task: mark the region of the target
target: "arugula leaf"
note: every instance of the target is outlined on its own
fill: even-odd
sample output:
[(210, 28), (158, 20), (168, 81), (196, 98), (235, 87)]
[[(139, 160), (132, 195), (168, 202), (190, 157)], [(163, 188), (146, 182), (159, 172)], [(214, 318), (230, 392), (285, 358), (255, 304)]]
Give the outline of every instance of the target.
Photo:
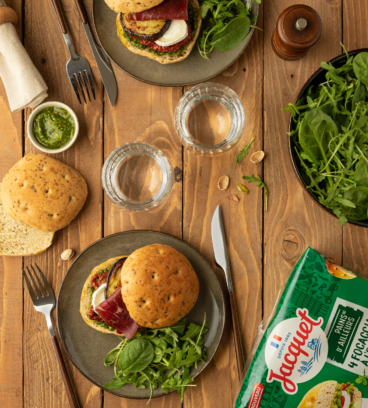
[(257, 182), (257, 187), (263, 188), (266, 198), (266, 213), (268, 210), (268, 198), (269, 194), (268, 189), (264, 182), (261, 179), (259, 175), (256, 175), (259, 177), (257, 178), (252, 175), (250, 176), (243, 176), (243, 180), (244, 179), (248, 180), (249, 183), (253, 182)]
[(253, 137), (249, 144), (245, 145), (243, 149), (241, 150), (237, 156), (237, 163), (240, 163), (247, 154), (248, 156), (248, 152), (250, 147), (256, 138), (257, 137)]

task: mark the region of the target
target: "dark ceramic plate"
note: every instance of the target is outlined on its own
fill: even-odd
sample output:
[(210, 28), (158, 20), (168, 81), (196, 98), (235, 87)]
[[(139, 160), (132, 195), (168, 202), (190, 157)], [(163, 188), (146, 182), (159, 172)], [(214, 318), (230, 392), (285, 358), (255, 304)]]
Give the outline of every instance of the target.
[[(108, 7), (104, 0), (92, 0), (93, 22), (98, 39), (101, 45), (112, 61), (122, 70), (129, 75), (141, 81), (155, 85), (164, 86), (178, 86), (191, 85), (211, 79), (225, 70), (235, 61), (239, 58), (249, 43), (254, 31), (254, 27), (240, 45), (233, 49), (225, 52), (215, 51), (210, 54), (210, 60), (206, 60), (200, 56), (197, 45), (195, 45), (190, 55), (184, 61), (172, 64), (163, 65), (156, 61), (132, 53), (122, 44), (117, 35), (116, 22), (116, 13)], [(259, 11), (259, 3), (253, 2), (251, 8), (251, 18), (257, 18)]]
[[(200, 284), (200, 291), (197, 303), (187, 316), (187, 322), (193, 322), (201, 325), (203, 323), (204, 313), (206, 313), (209, 330), (204, 338), (208, 356), (207, 362), (198, 364), (197, 369), (192, 369), (191, 373), (194, 378), (206, 367), (213, 357), (218, 347), (223, 334), (225, 319), (225, 308), (223, 292), (215, 273), (204, 257), (191, 245), (175, 237), (162, 233), (150, 231), (129, 231), (108, 236), (96, 242), (87, 248), (78, 256), (69, 269), (63, 281), (59, 292), (57, 306), (57, 318), (59, 334), (64, 347), (74, 365), (82, 374), (99, 387), (113, 379), (113, 367), (104, 367), (103, 360), (108, 352), (119, 344), (120, 340), (117, 336), (98, 332), (85, 323), (79, 311), (80, 298), (83, 286), (93, 268), (108, 259), (120, 255), (128, 255), (140, 247), (156, 243), (170, 245), (187, 257), (197, 274)], [(107, 391), (121, 397), (130, 398), (149, 398), (150, 390), (136, 388), (131, 385), (126, 385), (120, 389)], [(160, 387), (152, 393), (154, 398), (165, 394)]]
[[(319, 202), (317, 195), (308, 189), (307, 186), (309, 183), (304, 180), (304, 176), (301, 170), (301, 164), (295, 150), (296, 145), (293, 137), (289, 137), (289, 150), (290, 156), (295, 173), (297, 176), (299, 181), (304, 188), (321, 207), (335, 216), (331, 210), (327, 208)], [(307, 91), (310, 86), (318, 86), (320, 83), (325, 82), (325, 78), (326, 70), (321, 68), (315, 72), (305, 84), (301, 90), (297, 98), (295, 103), (297, 103), (300, 99), (304, 97)], [(329, 61), (331, 63), (336, 67), (339, 67), (345, 64), (347, 60), (346, 56), (347, 55), (343, 54)], [(348, 220), (348, 222), (359, 226), (368, 227), (368, 220), (364, 221), (360, 221)], [(367, 52), (368, 49), (360, 49), (358, 50), (350, 51), (348, 56), (354, 56), (361, 52)], [(291, 116), (289, 127), (289, 131), (294, 131), (296, 127), (296, 123)]]

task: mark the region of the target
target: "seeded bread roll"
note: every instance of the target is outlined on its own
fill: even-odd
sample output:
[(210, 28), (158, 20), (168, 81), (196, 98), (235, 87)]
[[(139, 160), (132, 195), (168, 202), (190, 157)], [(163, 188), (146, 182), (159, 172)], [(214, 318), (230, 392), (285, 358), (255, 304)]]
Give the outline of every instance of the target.
[(164, 1), (162, 0), (105, 0), (106, 4), (113, 10), (118, 13), (120, 12), (127, 13), (135, 13), (150, 9), (158, 5)]
[[(20, 221), (16, 221), (5, 213), (0, 199), (0, 255), (11, 256), (26, 256), (35, 255), (45, 251), (52, 243), (54, 232), (44, 232), (37, 229)], [(1, 189), (1, 183), (0, 185), (0, 191)]]
[(4, 178), (0, 195), (5, 212), (14, 219), (25, 223), (45, 232), (54, 232), (67, 226), (76, 216), (83, 206), (87, 196), (88, 190), (86, 182), (79, 172), (67, 165), (57, 160), (42, 154), (28, 154), (15, 164)]
[(184, 317), (195, 305), (199, 292), (199, 282), (195, 272), (187, 258), (170, 246), (159, 244), (154, 244), (139, 249), (132, 253), (125, 262), (122, 271), (122, 296), (130, 315), (139, 325), (150, 328), (160, 328), (173, 325)]

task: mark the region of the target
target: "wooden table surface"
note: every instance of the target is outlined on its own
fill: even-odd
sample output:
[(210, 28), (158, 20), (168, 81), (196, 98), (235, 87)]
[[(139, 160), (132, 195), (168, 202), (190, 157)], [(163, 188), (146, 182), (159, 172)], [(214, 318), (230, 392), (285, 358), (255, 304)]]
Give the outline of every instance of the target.
[[(0, 257), (0, 404), (2, 408), (66, 408), (68, 403), (43, 315), (35, 312), (22, 279), (21, 266), (36, 262), (42, 267), (56, 293), (71, 262), (61, 262), (60, 255), (64, 249), (72, 248), (78, 253), (101, 237), (117, 232), (135, 229), (151, 229), (171, 234), (190, 242), (210, 261), (224, 285), (222, 273), (214, 264), (210, 224), (216, 205), (222, 204), (244, 349), (248, 355), (258, 326), (284, 280), (305, 249), (310, 246), (357, 272), (368, 274), (368, 229), (348, 225), (341, 227), (333, 216), (325, 212), (303, 191), (293, 172), (287, 148), (287, 128), (290, 114), (280, 108), (294, 101), (304, 83), (321, 63), (343, 53), (339, 43), (343, 42), (348, 51), (368, 46), (368, 0), (299, 0), (316, 9), (322, 18), (323, 28), (321, 39), (305, 58), (295, 62), (286, 62), (276, 57), (271, 48), (271, 37), (278, 17), (285, 8), (298, 2), (290, 0), (263, 0), (258, 24), (264, 31), (256, 31), (249, 46), (239, 60), (213, 80), (231, 87), (240, 97), (246, 110), (246, 127), (239, 146), (223, 155), (213, 158), (196, 156), (183, 149), (175, 132), (173, 120), (174, 109), (186, 88), (163, 88), (142, 84), (115, 68), (119, 91), (116, 105), (112, 109), (103, 87), (73, 0), (61, 0), (77, 53), (87, 58), (93, 70), (97, 95), (95, 102), (80, 107), (73, 93), (65, 71), (68, 55), (50, 0), (11, 0), (7, 3), (16, 10), (21, 19), (17, 29), (31, 58), (49, 86), (49, 99), (66, 103), (74, 109), (80, 121), (80, 136), (72, 148), (56, 157), (79, 170), (86, 179), (89, 187), (89, 196), (81, 214), (66, 228), (57, 232), (52, 247), (42, 254), (34, 257)], [(117, 146), (138, 140), (150, 142), (162, 148), (179, 174), (170, 197), (162, 207), (149, 213), (131, 213), (112, 204), (103, 192), (101, 181), (101, 171), (104, 160)], [(219, 350), (208, 367), (195, 381), (196, 387), (190, 387), (185, 393), (184, 408), (215, 408), (232, 407), (238, 391), (236, 364), (229, 320)], [(25, 126), (30, 110), (11, 114), (4, 89), (0, 80), (0, 180), (25, 153), (36, 152), (25, 133)], [(120, 399), (94, 386), (67, 361), (67, 365), (83, 407), (94, 408), (146, 408), (146, 401)], [(235, 187), (241, 176), (257, 173), (263, 177), (270, 191), (269, 211), (265, 212), (263, 192), (252, 184), (248, 196), (242, 196)], [(265, 150), (265, 161), (256, 167), (247, 160), (236, 166), (236, 156), (240, 146), (248, 143), (253, 136), (257, 136), (252, 150)], [(150, 408), (178, 408), (181, 404), (178, 395), (174, 394), (151, 401)], [(225, 193), (217, 189), (217, 180), (225, 173), (231, 178), (231, 186)], [(226, 199), (229, 194), (238, 194), (240, 201), (236, 202)], [(90, 0), (85, 0), (86, 7), (90, 13)]]

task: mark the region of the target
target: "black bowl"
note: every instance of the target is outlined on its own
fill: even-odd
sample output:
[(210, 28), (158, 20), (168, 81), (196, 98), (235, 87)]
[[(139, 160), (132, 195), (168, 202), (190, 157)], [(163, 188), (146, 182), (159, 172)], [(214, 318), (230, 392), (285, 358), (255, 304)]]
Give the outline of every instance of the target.
[[(297, 154), (296, 155), (294, 137), (289, 137), (289, 152), (293, 167), (298, 179), (302, 186), (322, 208), (335, 216), (332, 211), (320, 203), (318, 197), (311, 191), (307, 188), (307, 184), (303, 177), (301, 170), (301, 164)], [(313, 74), (305, 84), (301, 90), (297, 98), (295, 103), (297, 103), (300, 99), (304, 97), (306, 93), (310, 86), (318, 86), (320, 83), (325, 82), (325, 74), (328, 72), (324, 69), (320, 68)], [(333, 65), (336, 67), (340, 67), (346, 63), (347, 59), (346, 54), (343, 54), (329, 61)], [(349, 223), (354, 224), (359, 226), (368, 227), (368, 218), (367, 220), (361, 221), (348, 220)], [(368, 48), (363, 48), (365, 49), (360, 49), (349, 52), (349, 56), (354, 56), (361, 52), (368, 52)], [(294, 131), (296, 127), (296, 123), (291, 116), (289, 127), (289, 131)]]

